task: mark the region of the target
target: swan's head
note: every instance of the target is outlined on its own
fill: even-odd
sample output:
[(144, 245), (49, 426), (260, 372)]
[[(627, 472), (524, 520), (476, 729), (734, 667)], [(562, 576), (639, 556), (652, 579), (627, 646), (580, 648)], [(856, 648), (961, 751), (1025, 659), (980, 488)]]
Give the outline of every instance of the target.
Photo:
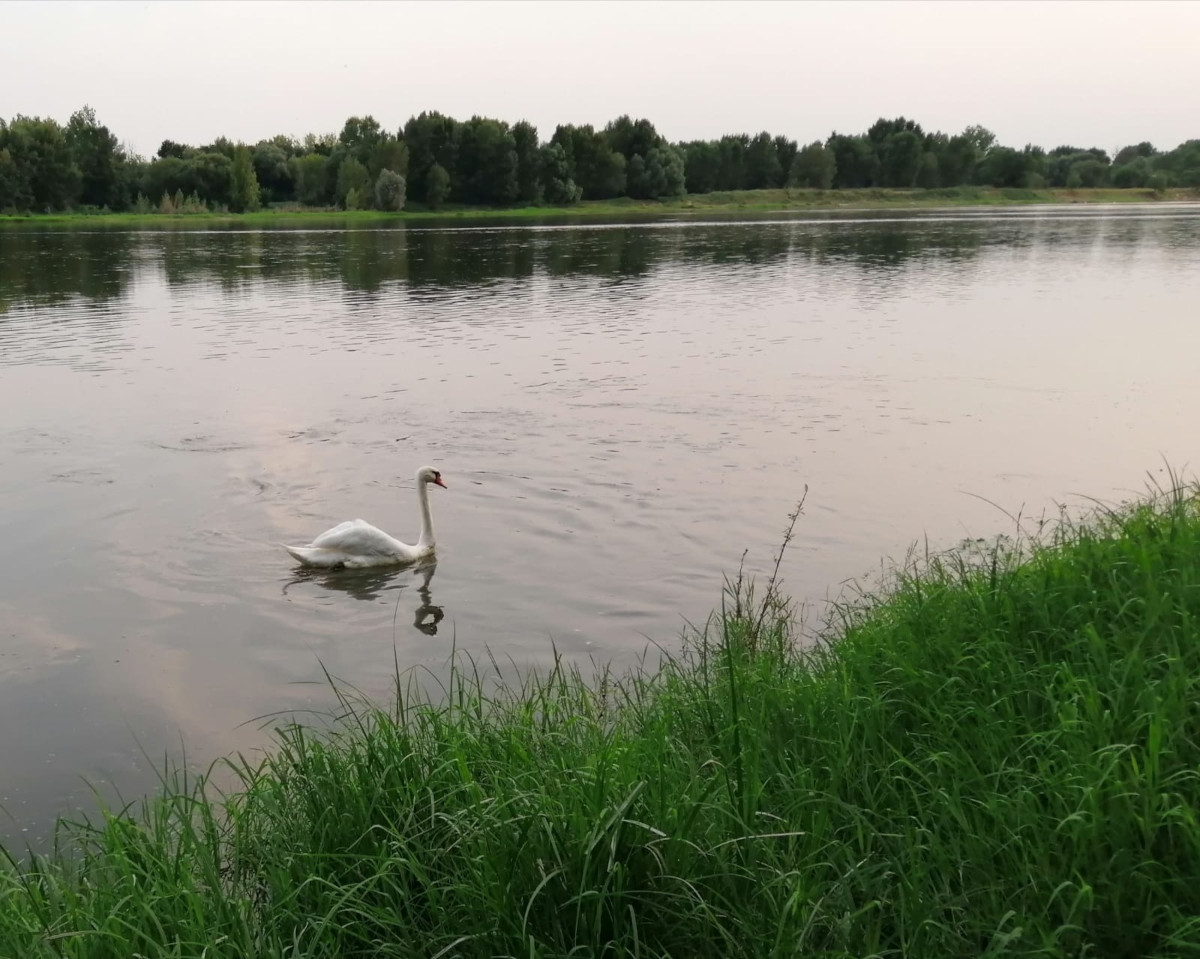
[(443, 480), (442, 475), (439, 471), (429, 466), (424, 466), (419, 469), (416, 474), (416, 479), (419, 484), (425, 484), (432, 483), (445, 489), (448, 488)]

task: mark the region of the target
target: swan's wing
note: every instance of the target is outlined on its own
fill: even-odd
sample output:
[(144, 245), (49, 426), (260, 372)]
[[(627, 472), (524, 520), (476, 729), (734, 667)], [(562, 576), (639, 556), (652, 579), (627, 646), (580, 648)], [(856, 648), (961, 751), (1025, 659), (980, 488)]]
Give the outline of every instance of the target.
[(309, 546), (316, 548), (339, 551), (355, 555), (395, 555), (400, 544), (386, 533), (360, 519), (342, 523), (319, 535)]

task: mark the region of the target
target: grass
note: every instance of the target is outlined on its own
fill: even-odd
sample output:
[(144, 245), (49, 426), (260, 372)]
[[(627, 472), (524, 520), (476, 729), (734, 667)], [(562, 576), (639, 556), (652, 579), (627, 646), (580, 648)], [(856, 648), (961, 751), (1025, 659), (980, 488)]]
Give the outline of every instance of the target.
[(673, 215), (677, 216), (794, 211), (904, 209), (1041, 204), (1121, 203), (1196, 200), (1200, 195), (1196, 190), (1172, 189), (1157, 193), (1148, 189), (1006, 189), (971, 187), (924, 190), (872, 189), (837, 190), (783, 189), (708, 193), (661, 201), (644, 201), (627, 198), (584, 202), (567, 207), (525, 206), (506, 208), (467, 207), (455, 204), (436, 211), (418, 207), (401, 213), (325, 210), (295, 208), (267, 210), (243, 214), (215, 213), (180, 214), (136, 213), (61, 213), (20, 216), (0, 216), (0, 224), (44, 224), (128, 227), (157, 227), (187, 225), (259, 227), (369, 225), (401, 221), (512, 220)]
[(433, 700), (399, 685), (396, 702), (385, 709), (339, 693), (343, 716), (332, 734), (289, 725), (264, 763), (233, 762), (241, 785), (222, 800), (204, 782), (174, 781), (138, 816), (116, 813), (92, 826), (65, 827), (56, 854), (0, 870), (0, 956), (34, 957), (701, 957), (1184, 957), (1200, 951), (1200, 488), (1179, 486), (1078, 522), (1063, 518), (1031, 536), (971, 556), (955, 551), (905, 566), (879, 595), (860, 595), (837, 607), (836, 624), (815, 646), (798, 644), (796, 619), (774, 576), (760, 595), (741, 578), (729, 583), (721, 611), (657, 669), (586, 677), (560, 663), (548, 673), (498, 687), (465, 661)]

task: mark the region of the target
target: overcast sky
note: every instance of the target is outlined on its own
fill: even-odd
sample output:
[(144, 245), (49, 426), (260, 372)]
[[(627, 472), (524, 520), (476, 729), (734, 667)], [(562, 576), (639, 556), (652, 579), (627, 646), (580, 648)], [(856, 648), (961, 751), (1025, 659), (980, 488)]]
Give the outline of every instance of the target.
[(977, 122), (995, 131), (1002, 143), (1115, 147), (1147, 138), (1163, 149), (1200, 135), (1200, 2), (768, 2), (529, 2), (417, 3), (219, 2), (0, 2), (0, 116), (49, 115), (63, 121), (86, 101), (115, 134), (141, 154), (152, 154), (164, 138), (201, 145), (220, 135), (251, 142), (277, 133), (336, 132), (349, 114), (372, 114), (391, 130), (419, 111), (432, 108), (465, 119), (474, 113), (535, 123), (545, 140), (561, 122), (602, 124), (621, 113), (649, 117), (671, 141), (766, 129), (805, 142), (839, 132), (862, 132), (879, 116), (909, 115), (928, 128), (955, 132)]

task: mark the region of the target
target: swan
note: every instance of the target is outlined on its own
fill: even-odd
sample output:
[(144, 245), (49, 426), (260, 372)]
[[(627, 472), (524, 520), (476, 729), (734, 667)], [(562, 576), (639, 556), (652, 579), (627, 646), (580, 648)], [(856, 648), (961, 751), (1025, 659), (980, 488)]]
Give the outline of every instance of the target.
[(322, 533), (306, 546), (282, 546), (286, 551), (301, 563), (308, 566), (328, 568), (338, 567), (360, 568), (416, 562), (433, 554), (435, 545), (427, 487), (431, 483), (446, 489), (441, 473), (432, 467), (424, 466), (417, 470), (415, 475), (420, 513), (420, 534), (416, 546), (403, 543), (361, 519), (344, 522)]

